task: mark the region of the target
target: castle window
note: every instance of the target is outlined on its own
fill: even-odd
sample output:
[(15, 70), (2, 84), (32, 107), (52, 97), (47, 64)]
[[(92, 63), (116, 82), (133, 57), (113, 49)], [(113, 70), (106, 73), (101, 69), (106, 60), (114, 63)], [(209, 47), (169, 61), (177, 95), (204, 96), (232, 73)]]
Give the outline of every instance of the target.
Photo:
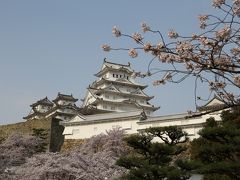
[(113, 77), (115, 77), (115, 74), (113, 74)]
[(117, 73), (116, 78), (118, 78), (118, 74)]
[(103, 105), (103, 109), (107, 109), (107, 106), (105, 105)]
[(108, 99), (109, 99), (109, 95), (105, 95), (105, 98)]

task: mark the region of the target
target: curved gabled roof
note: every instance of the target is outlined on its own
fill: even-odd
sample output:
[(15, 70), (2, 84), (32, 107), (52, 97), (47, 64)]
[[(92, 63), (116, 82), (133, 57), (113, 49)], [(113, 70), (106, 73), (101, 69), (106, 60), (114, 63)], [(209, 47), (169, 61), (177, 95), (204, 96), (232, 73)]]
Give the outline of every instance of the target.
[(154, 105), (148, 104), (140, 104), (135, 101), (134, 101), (130, 99), (124, 99), (112, 100), (108, 100), (100, 98), (98, 98), (91, 104), (98, 104), (99, 102), (103, 102), (115, 104), (132, 104), (141, 109), (148, 108), (146, 109), (150, 109), (154, 111), (158, 110), (161, 107), (155, 107)]
[(103, 65), (112, 66), (121, 67), (130, 68), (132, 71), (131, 66), (130, 62), (129, 61), (127, 65), (123, 64), (115, 63), (105, 60), (107, 59), (105, 57), (104, 60)]
[(69, 95), (58, 93), (58, 96), (52, 101), (56, 103), (58, 100), (65, 100), (75, 102), (79, 100), (75, 98), (74, 98), (72, 94), (70, 95)]
[(128, 65), (123, 64), (115, 63), (107, 61), (106, 58), (105, 58), (100, 71), (96, 74), (94, 74), (98, 77), (100, 77), (105, 73), (112, 70), (123, 71), (128, 72), (126, 73), (132, 74), (134, 72), (131, 68), (130, 63), (126, 64)]
[(110, 71), (114, 71), (117, 70), (119, 72), (124, 72), (130, 75), (133, 73), (133, 70), (128, 69), (130, 68), (122, 67), (114, 67), (106, 65), (99, 71), (99, 72), (95, 74), (95, 76), (100, 77), (102, 76), (106, 73)]
[(41, 99), (35, 103), (31, 104), (30, 107), (34, 107), (38, 105), (42, 105), (53, 106), (54, 105), (53, 102), (52, 102), (46, 97), (42, 99)]
[(214, 96), (214, 97), (204, 105), (200, 106), (197, 107), (197, 110), (200, 111), (206, 111), (211, 110), (222, 109), (227, 106), (220, 98), (215, 95)]
[[(123, 91), (118, 88), (112, 83), (110, 84), (106, 87), (105, 88), (101, 88), (97, 89), (98, 88), (93, 88), (89, 87), (88, 89), (92, 89), (94, 93), (92, 94), (97, 93), (113, 93), (122, 95), (127, 96), (134, 97), (138, 97), (146, 99), (147, 101), (152, 99), (153, 98), (155, 97), (153, 96), (149, 96), (145, 93), (139, 88), (137, 88), (137, 90), (131, 92), (127, 92)], [(139, 92), (141, 93), (138, 93)]]
[(117, 83), (116, 84), (126, 85), (135, 87), (139, 87), (140, 89), (144, 89), (148, 86), (147, 85), (143, 85), (135, 83), (132, 82), (126, 79), (121, 78), (115, 79), (117, 80), (113, 80), (107, 79), (102, 77), (102, 78), (94, 82), (93, 81), (92, 87), (94, 87), (95, 85), (95, 87), (104, 83), (105, 82), (111, 83), (113, 84)]

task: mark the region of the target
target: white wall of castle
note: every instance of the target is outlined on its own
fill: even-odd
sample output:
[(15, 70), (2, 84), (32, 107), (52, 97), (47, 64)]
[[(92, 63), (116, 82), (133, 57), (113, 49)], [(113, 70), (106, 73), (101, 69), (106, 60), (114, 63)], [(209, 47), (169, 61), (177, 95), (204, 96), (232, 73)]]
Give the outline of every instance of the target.
[(39, 112), (42, 113), (46, 112), (52, 108), (50, 106), (42, 105), (38, 104), (40, 105), (38, 105), (34, 108)]
[(111, 103), (107, 103), (103, 102), (105, 103), (99, 103), (97, 106), (98, 109), (106, 110), (110, 111), (123, 112), (129, 111), (133, 111), (137, 109), (135, 106), (131, 105), (132, 104), (126, 105), (127, 104), (122, 105)]
[(116, 71), (110, 71), (106, 73), (102, 76), (105, 78), (110, 80), (114, 80), (113, 81), (119, 78), (124, 78), (129, 80), (134, 83), (135, 81), (136, 80), (132, 78), (130, 74), (124, 72)]
[(56, 104), (61, 105), (72, 105), (73, 107), (74, 103), (75, 102), (64, 100), (60, 100), (56, 102), (58, 103)]
[(198, 117), (186, 119), (184, 118), (177, 118), (173, 116), (175, 115), (169, 116), (162, 116), (150, 118), (147, 120), (139, 121), (139, 119), (134, 118), (123, 121), (119, 120), (119, 121), (102, 122), (87, 124), (78, 125), (66, 126), (63, 134), (65, 135), (65, 139), (83, 139), (92, 137), (92, 136), (100, 134), (110, 130), (113, 128), (118, 127), (124, 129), (127, 134), (131, 134), (136, 133), (140, 130), (145, 129), (151, 127), (177, 126), (180, 126), (185, 131), (189, 134), (190, 139), (198, 138), (199, 137), (198, 132), (209, 117), (214, 117), (216, 121), (220, 121), (221, 120), (220, 116), (220, 112), (216, 113), (214, 113), (205, 115)]
[(119, 127), (126, 130), (127, 133), (137, 133), (137, 121), (139, 120), (133, 119), (131, 120), (122, 121), (116, 122), (108, 122), (92, 124), (82, 125), (73, 126), (69, 127), (65, 127), (64, 134), (65, 132), (65, 139), (82, 139), (89, 138), (95, 135), (101, 134), (102, 133), (106, 133), (106, 131), (108, 131), (114, 128), (118, 128)]

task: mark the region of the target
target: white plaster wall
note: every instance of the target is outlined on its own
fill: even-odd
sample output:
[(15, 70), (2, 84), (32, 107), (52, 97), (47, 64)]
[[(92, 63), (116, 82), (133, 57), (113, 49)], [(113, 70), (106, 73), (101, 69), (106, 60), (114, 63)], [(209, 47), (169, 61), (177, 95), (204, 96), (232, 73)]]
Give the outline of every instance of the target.
[(39, 105), (37, 105), (36, 108), (37, 111), (42, 113), (46, 112), (51, 108), (49, 106)]
[(150, 127), (154, 127), (175, 126), (182, 126), (184, 131), (188, 132), (189, 133), (189, 137), (191, 140), (200, 136), (197, 134), (202, 127), (196, 126), (200, 124), (205, 122), (207, 118), (211, 117), (215, 117), (215, 118), (218, 122), (220, 119), (220, 115), (219, 113), (210, 115), (212, 114), (205, 115), (201, 117), (188, 119), (164, 120), (156, 120), (151, 122), (139, 123), (138, 124), (139, 120), (135, 119), (123, 121), (107, 122), (100, 123), (96, 124), (90, 124), (73, 126), (69, 126), (65, 127), (64, 134), (66, 139), (80, 139), (89, 138), (92, 136), (97, 135), (101, 133), (105, 133), (106, 131), (111, 129), (115, 127), (120, 127), (124, 129), (126, 129), (126, 133), (128, 134), (132, 134), (138, 132), (138, 130), (145, 129)]
[(137, 120), (135, 119), (126, 121), (111, 122), (107, 122), (99, 124), (92, 124), (84, 125), (70, 126), (65, 127), (63, 134), (65, 134), (65, 139), (80, 139), (89, 138), (92, 136), (97, 135), (102, 133), (106, 133), (107, 130), (110, 130), (117, 127), (121, 127), (122, 129), (126, 129), (126, 133), (136, 133), (137, 131)]
[(74, 105), (74, 102), (63, 100), (59, 100), (58, 103), (60, 105)]
[[(110, 80), (114, 80), (118, 79), (119, 78), (123, 78), (127, 79), (128, 76), (128, 79), (132, 81), (133, 82), (131, 77), (128, 73), (116, 71), (110, 71), (105, 74), (106, 76), (104, 77), (106, 77)], [(113, 73), (115, 76), (115, 77), (113, 77)], [(118, 77), (117, 79), (116, 75), (118, 75)]]

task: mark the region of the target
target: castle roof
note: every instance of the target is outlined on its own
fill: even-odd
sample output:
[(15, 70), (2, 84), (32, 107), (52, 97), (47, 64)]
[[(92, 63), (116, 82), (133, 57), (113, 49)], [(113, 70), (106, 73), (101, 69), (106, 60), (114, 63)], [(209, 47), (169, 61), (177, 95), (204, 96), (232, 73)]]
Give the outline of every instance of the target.
[(95, 105), (100, 102), (104, 102), (108, 103), (124, 105), (127, 104), (131, 104), (135, 106), (140, 109), (146, 108), (144, 109), (150, 109), (154, 111), (158, 110), (161, 107), (155, 107), (154, 105), (148, 104), (140, 104), (133, 100), (126, 98), (122, 99), (124, 98), (120, 99), (112, 100), (108, 100), (97, 97), (93, 103), (91, 104)]
[[(34, 112), (24, 117), (23, 118), (23, 119), (27, 119), (31, 118), (35, 116), (40, 116), (45, 117), (51, 114), (52, 113), (56, 114), (57, 113), (59, 114), (72, 115), (72, 113), (66, 112), (60, 112), (57, 110), (62, 109), (71, 109), (77, 112), (81, 111), (80, 110), (80, 108), (75, 105), (74, 106), (72, 105), (63, 105), (55, 104), (57, 105), (45, 112), (40, 112), (33, 109), (34, 111)], [(74, 114), (76, 114), (75, 112)]]
[(131, 66), (130, 62), (129, 61), (127, 65), (123, 64), (115, 63), (105, 60), (107, 59), (105, 57), (104, 60), (102, 68), (103, 68), (104, 65), (114, 67), (116, 68), (121, 67), (130, 68), (130, 70), (132, 70), (130, 66)]
[(127, 65), (120, 64), (116, 63), (109, 62), (104, 59), (104, 62), (100, 71), (96, 74), (95, 75), (95, 76), (100, 77), (107, 72), (112, 71), (116, 71), (125, 72), (131, 75), (134, 71), (131, 69), (130, 64), (130, 63)]
[(143, 111), (139, 110), (137, 111), (121, 112), (103, 113), (104, 114), (90, 115), (85, 116), (81, 114), (79, 114), (75, 115), (70, 121), (66, 122), (61, 122), (61, 124), (65, 126), (69, 126), (81, 124), (95, 124), (103, 122), (124, 121), (128, 119), (132, 119), (133, 117), (140, 118), (144, 116), (145, 115)]
[(89, 87), (88, 90), (92, 92), (90, 93), (94, 96), (93, 94), (100, 93), (109, 93), (118, 94), (131, 97), (141, 97), (147, 100), (150, 100), (155, 97), (153, 96), (149, 96), (145, 93), (139, 88), (138, 87), (135, 91), (129, 92), (122, 91), (118, 88), (112, 83), (110, 84), (108, 84), (110, 85), (104, 88), (98, 88), (100, 89)]
[(205, 104), (201, 106), (199, 106), (198, 105), (197, 110), (202, 111), (215, 110), (219, 109), (219, 110), (224, 108), (225, 106), (226, 108), (226, 104), (219, 98), (215, 95), (214, 96), (210, 101), (209, 101)]
[(65, 100), (75, 102), (79, 100), (75, 98), (74, 98), (72, 94), (70, 95), (69, 95), (58, 93), (58, 96), (52, 101), (56, 103), (57, 101), (61, 100)]
[(38, 105), (42, 105), (53, 106), (54, 104), (46, 97), (42, 99), (41, 99), (38, 101), (30, 105), (30, 107), (34, 107)]
[(127, 79), (123, 78), (118, 78), (114, 80), (108, 79), (101, 77), (103, 78), (101, 78), (98, 80), (94, 82), (93, 81), (92, 87), (94, 88), (96, 86), (106, 83), (106, 82), (110, 84), (110, 83), (115, 84), (125, 85), (135, 87), (140, 87), (138, 88), (143, 89), (147, 87), (147, 85), (137, 84), (139, 83), (134, 83)]
[(31, 118), (35, 116), (39, 116), (44, 117), (45, 115), (45, 113), (37, 112), (33, 112), (35, 113), (32, 113), (24, 117), (23, 118), (23, 119), (27, 119)]

